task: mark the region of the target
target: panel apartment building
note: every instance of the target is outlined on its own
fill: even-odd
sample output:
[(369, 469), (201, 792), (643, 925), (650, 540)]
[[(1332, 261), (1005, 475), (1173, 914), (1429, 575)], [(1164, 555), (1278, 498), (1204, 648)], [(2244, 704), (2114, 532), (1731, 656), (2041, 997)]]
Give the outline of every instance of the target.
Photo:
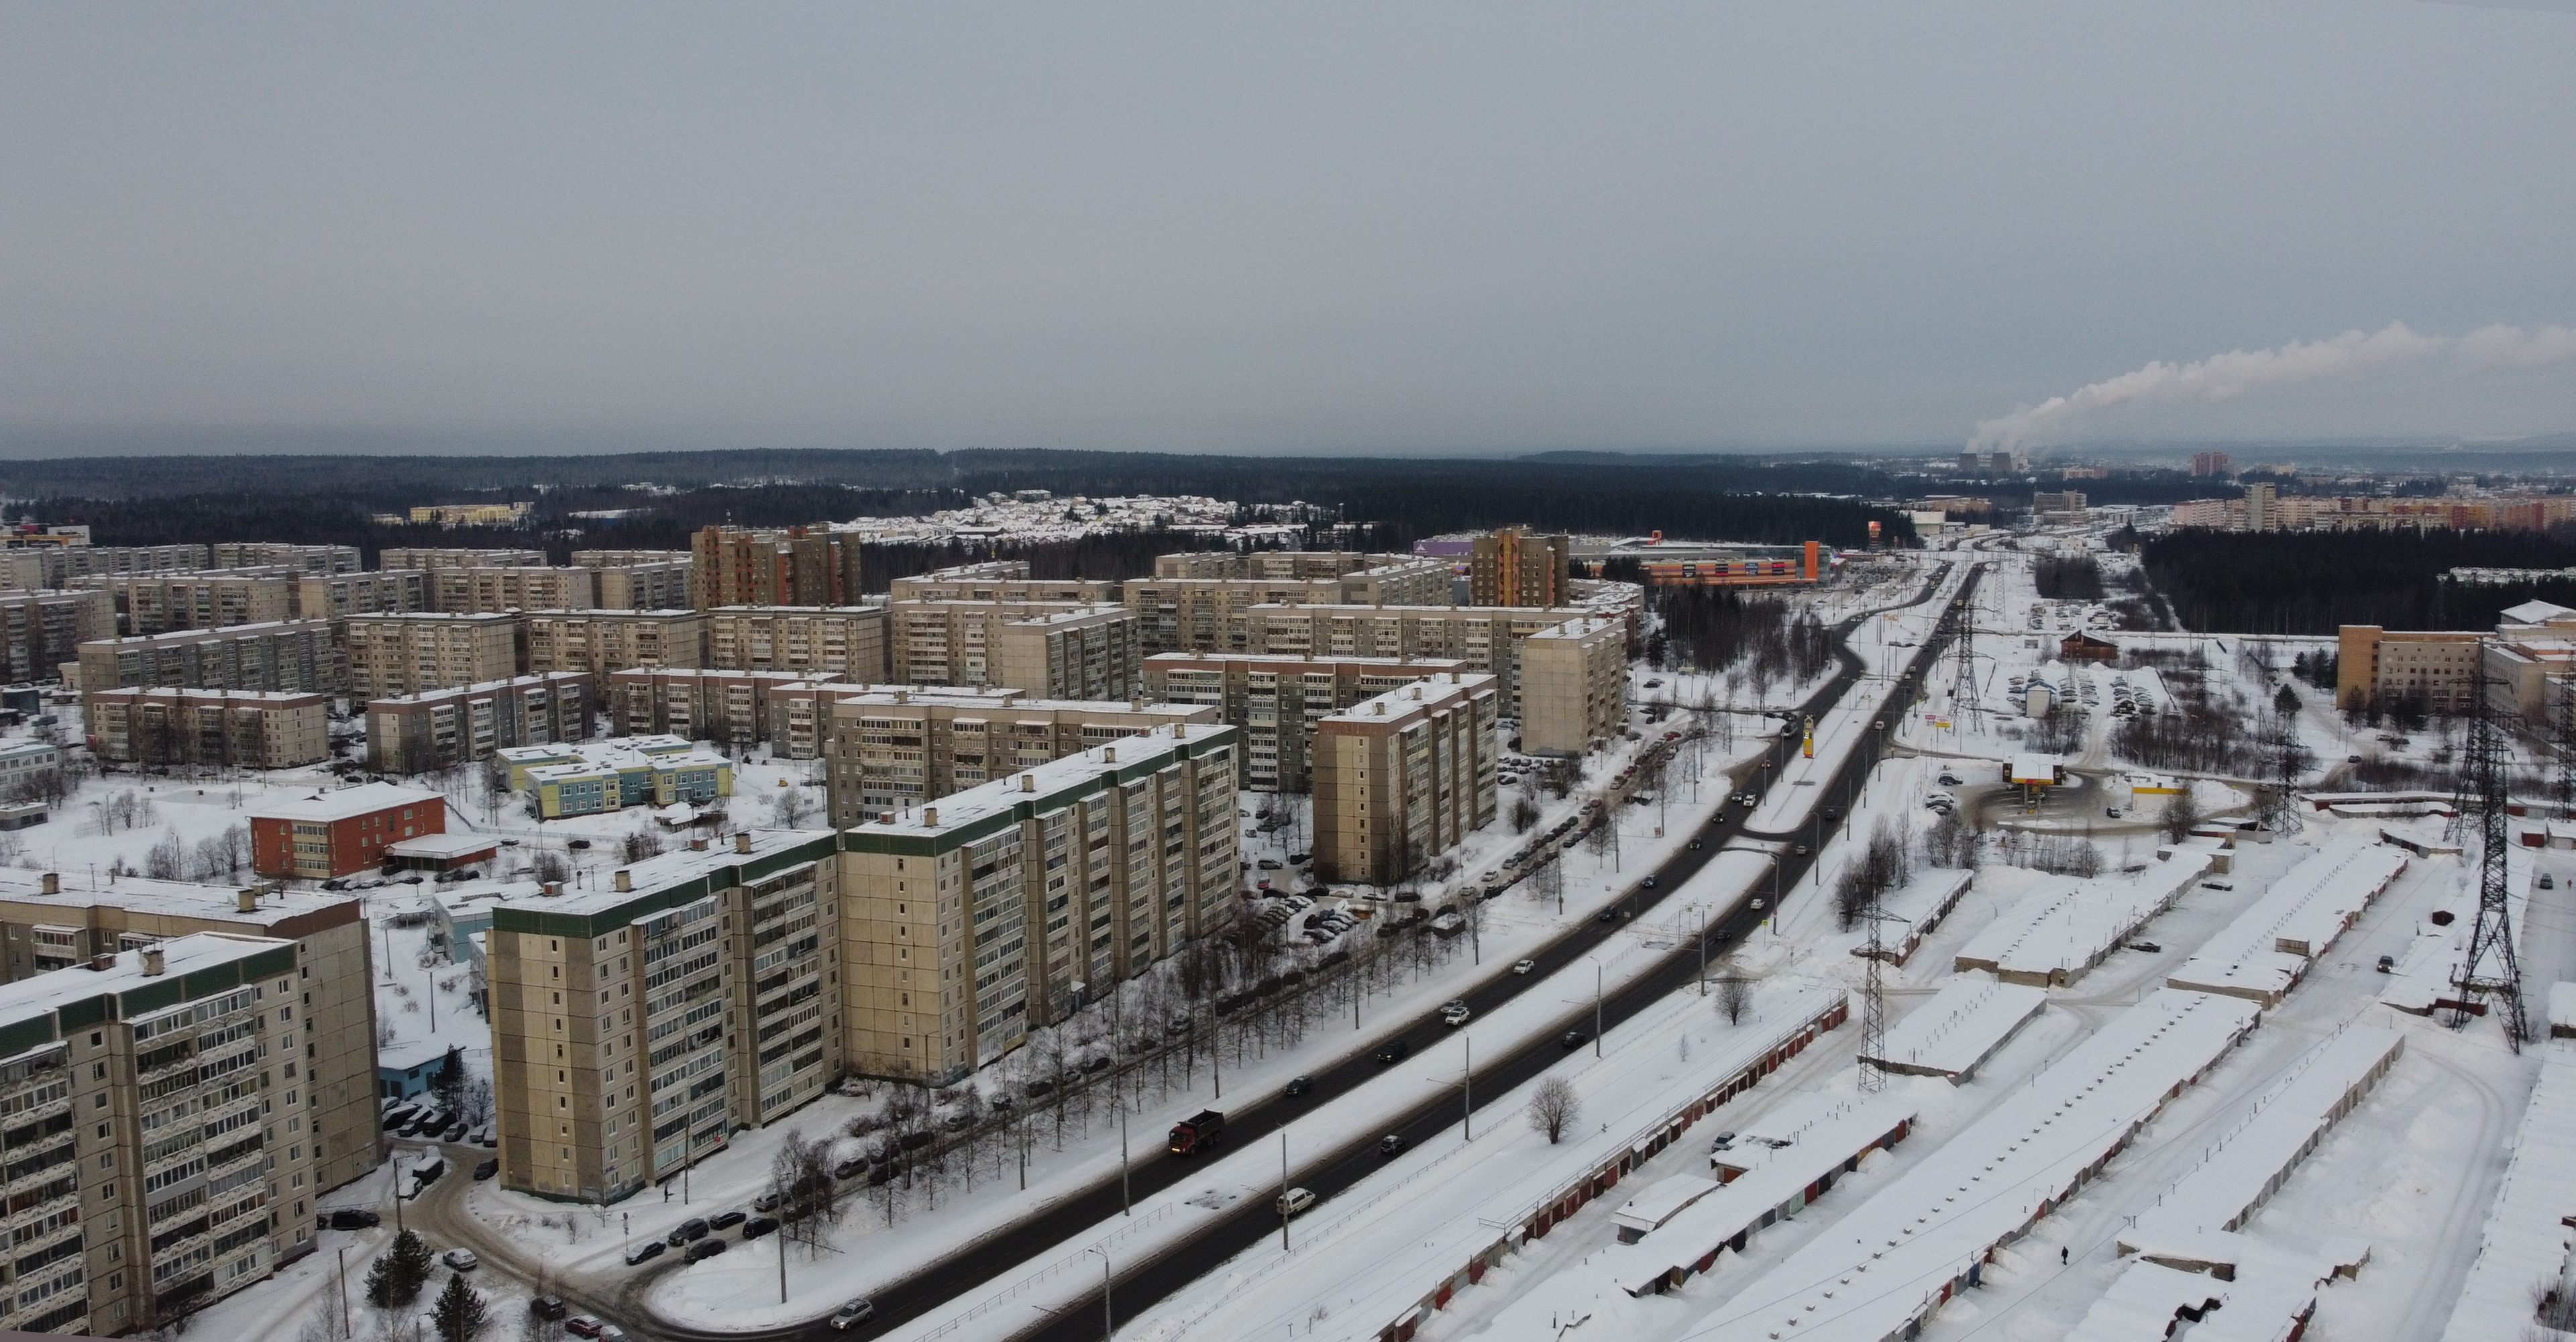
[(888, 669), (886, 609), (872, 606), (813, 607), (764, 607), (728, 606), (705, 611), (706, 636), (704, 665), (720, 670), (785, 671), (808, 677), (866, 683), (885, 682)]
[(279, 692), (337, 694), (346, 682), (346, 667), (328, 621), (290, 621), (83, 642), (78, 649), (78, 686), (84, 693), (135, 686), (170, 686)]
[(133, 687), (90, 692), (84, 696), (84, 725), (90, 747), (101, 759), (125, 763), (276, 769), (312, 764), (330, 757), (329, 697), (318, 693), (159, 687)]
[(1032, 579), (1029, 564), (1023, 560), (996, 560), (935, 570), (925, 574), (894, 579), (889, 583), (890, 598), (899, 601), (949, 600), (956, 601), (1056, 602), (1082, 604), (1110, 603), (1120, 600), (1118, 582), (1102, 579)]
[(1409, 877), (1495, 817), (1499, 689), (1491, 675), (1455, 675), (1396, 689), (1321, 720), (1312, 743), (1314, 874), (1326, 881), (1387, 885)]
[(1470, 603), (1479, 606), (1518, 607), (1553, 607), (1571, 604), (1572, 540), (1566, 535), (1538, 535), (1507, 528), (1476, 536), (1469, 555)]
[(1453, 578), (1447, 563), (1405, 556), (1307, 552), (1183, 554), (1158, 557), (1156, 577), (1130, 580), (1122, 586), (1125, 603), (1138, 619), (1143, 651), (1252, 651), (1244, 643), (1244, 612), (1255, 605), (1452, 606)]
[(0, 592), (0, 657), (6, 657), (0, 672), (9, 681), (55, 680), (66, 663), (76, 660), (83, 643), (117, 636), (113, 597), (103, 591), (46, 592), (13, 590)]
[(1521, 640), (1520, 699), (1521, 750), (1532, 755), (1578, 757), (1614, 738), (1624, 728), (1628, 696), (1626, 622), (1610, 616), (1569, 621), (1531, 633)]
[(379, 567), (386, 570), (411, 569), (434, 572), (450, 569), (490, 566), (513, 566), (532, 567), (546, 565), (543, 551), (527, 549), (487, 549), (452, 547), (390, 547), (379, 552)]
[(369, 767), (376, 772), (409, 775), (482, 761), (502, 748), (588, 739), (594, 730), (597, 705), (593, 676), (577, 672), (553, 672), (446, 688), (371, 700), (365, 705)]
[(431, 609), (454, 614), (543, 609), (560, 610), (600, 608), (598, 569), (574, 567), (478, 565), (443, 568), (432, 573)]
[(736, 834), (731, 845), (661, 855), (615, 871), (607, 888), (496, 904), (486, 938), (502, 1184), (510, 1189), (559, 1199), (595, 1202), (619, 1200), (727, 1147), (731, 1131), (770, 1123), (816, 1097), (843, 1068), (846, 1031), (837, 836), (810, 830)]
[(307, 1036), (294, 1010), (302, 973), (295, 942), (199, 932), (145, 949), (105, 955), (93, 963), (0, 986), (0, 1108), (11, 1124), (9, 1227), (13, 1278), (0, 1302), (0, 1325), (27, 1332), (113, 1335), (156, 1327), (252, 1284), (315, 1248), (312, 1080), (299, 1061)]
[(353, 616), (342, 625), (347, 663), (347, 689), (350, 694), (370, 699), (412, 694), (427, 690), (510, 678), (524, 672), (523, 636), (518, 617), (508, 614), (407, 613)]
[(352, 546), (274, 542), (227, 542), (211, 545), (209, 553), (210, 566), (217, 569), (234, 569), (280, 567), (306, 576), (327, 576), (360, 572), (363, 567), (360, 551)]
[(412, 612), (430, 610), (428, 573), (418, 570), (389, 570), (302, 577), (293, 583), (291, 608), (295, 618), (340, 619), (356, 614)]
[(1255, 654), (1328, 657), (1445, 658), (1463, 661), (1470, 669), (1498, 677), (1506, 714), (1526, 719), (1529, 707), (1523, 703), (1522, 646), (1530, 635), (1567, 623), (1601, 618), (1598, 611), (1570, 608), (1470, 607), (1365, 607), (1347, 606), (1254, 606), (1243, 612), (1244, 641)]
[(713, 525), (693, 534), (691, 552), (692, 605), (701, 610), (724, 606), (839, 606), (856, 604), (862, 594), (860, 538), (817, 526), (776, 529), (746, 529)]
[(138, 635), (284, 621), (294, 615), (296, 571), (279, 566), (250, 569), (208, 570), (131, 575), (73, 580), (76, 586), (103, 590), (112, 595), (124, 634)]
[(959, 792), (900, 820), (856, 826), (841, 832), (844, 961), (850, 972), (848, 1066), (868, 1074), (939, 1082), (957, 1079), (1025, 1042), (1029, 1030), (1063, 1018), (1077, 984), (1104, 984), (1135, 976), (1200, 932), (1202, 911), (1229, 915), (1237, 880), (1235, 728), (1176, 724), (1171, 733), (1121, 740)]
[(696, 667), (704, 664), (706, 617), (700, 612), (682, 609), (640, 611), (592, 609), (526, 612), (522, 617), (526, 634), (526, 669), (531, 672), (576, 671), (602, 675), (627, 668)]
[(1301, 793), (1310, 789), (1308, 746), (1316, 726), (1323, 718), (1392, 689), (1442, 674), (1472, 669), (1455, 659), (1265, 657), (1247, 654), (1160, 653), (1144, 658), (1144, 698), (1161, 704), (1216, 706), (1223, 720), (1242, 729), (1242, 787), (1251, 791)]
[(891, 677), (897, 682), (920, 685), (1004, 686), (1054, 698), (1083, 699), (1127, 698), (1136, 692), (1140, 671), (1136, 618), (1122, 606), (1051, 603), (926, 601), (892, 603), (888, 608)]
[[(721, 670), (694, 668), (631, 668), (609, 673), (602, 701), (611, 731), (625, 736), (668, 735), (726, 746), (766, 742), (779, 754), (795, 758), (815, 758), (815, 741), (808, 733), (802, 754), (792, 753), (777, 697), (785, 688), (815, 684), (791, 672)], [(858, 692), (865, 686), (838, 685), (843, 691)]]
[(296, 944), (299, 964), (293, 1002), (307, 1035), (305, 1121), (299, 1129), (312, 1143), (314, 1191), (338, 1187), (376, 1167), (384, 1157), (376, 1098), (375, 1051), (377, 1036), (369, 927), (358, 897), (122, 877), (112, 884), (81, 889), (56, 873), (0, 869), (0, 979), (13, 982), (56, 971), (78, 975), (98, 956), (131, 951), (201, 932), (282, 939)]
[(1027, 697), (1013, 690), (917, 690), (852, 686), (829, 702), (829, 814), (835, 827), (860, 824), (1120, 739), (1168, 730), (1175, 724), (1215, 725), (1223, 719), (1216, 706), (1057, 700)]

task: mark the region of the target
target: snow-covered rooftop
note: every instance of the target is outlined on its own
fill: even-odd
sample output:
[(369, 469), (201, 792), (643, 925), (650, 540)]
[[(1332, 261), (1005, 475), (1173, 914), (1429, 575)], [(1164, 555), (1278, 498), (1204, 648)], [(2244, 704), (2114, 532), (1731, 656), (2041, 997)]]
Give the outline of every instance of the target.
[(1887, 1071), (1940, 1076), (1956, 1081), (1968, 1076), (2046, 1005), (2047, 990), (2035, 986), (2007, 983), (1979, 973), (1953, 976), (1931, 1000), (1915, 1008), (1888, 1030), (1879, 1059)]

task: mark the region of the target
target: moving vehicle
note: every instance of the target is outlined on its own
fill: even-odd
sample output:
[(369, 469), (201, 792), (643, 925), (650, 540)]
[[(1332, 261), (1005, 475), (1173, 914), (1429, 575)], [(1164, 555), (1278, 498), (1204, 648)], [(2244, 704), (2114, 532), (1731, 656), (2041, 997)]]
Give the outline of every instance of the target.
[(476, 1270), (479, 1266), (479, 1259), (471, 1250), (460, 1247), (448, 1249), (441, 1257), (442, 1264), (453, 1271), (463, 1272)]
[(625, 1261), (628, 1266), (636, 1266), (659, 1256), (667, 1249), (663, 1241), (657, 1239), (645, 1241), (629, 1249), (625, 1255)]
[(834, 1331), (844, 1331), (873, 1318), (874, 1311), (872, 1301), (866, 1298), (857, 1298), (844, 1304), (830, 1316), (829, 1325)]
[(1511, 972), (1517, 975), (1526, 975), (1534, 971), (1536, 966), (1534, 959), (1522, 959), (1514, 963)]
[(1400, 1154), (1407, 1149), (1408, 1143), (1401, 1134), (1388, 1134), (1379, 1142), (1377, 1150), (1381, 1158), (1391, 1158)]
[(684, 1263), (695, 1264), (726, 1252), (729, 1242), (719, 1238), (708, 1238), (691, 1245), (684, 1254)]
[(1588, 1039), (1585, 1032), (1579, 1028), (1571, 1028), (1563, 1033), (1559, 1038), (1560, 1047), (1567, 1050), (1578, 1048)]
[(565, 1321), (565, 1331), (573, 1336), (596, 1339), (605, 1325), (603, 1321), (594, 1316), (582, 1313)]
[(497, 1158), (488, 1158), (477, 1163), (473, 1173), (473, 1177), (477, 1182), (488, 1180), (497, 1175), (498, 1165)]
[(1411, 1053), (1409, 1043), (1399, 1038), (1387, 1042), (1377, 1049), (1374, 1055), (1375, 1061), (1381, 1064), (1392, 1064), (1401, 1061)]
[(1191, 1155), (1220, 1141), (1224, 1131), (1224, 1113), (1206, 1109), (1175, 1125), (1170, 1129), (1168, 1147), (1171, 1154), (1183, 1156)]
[(1472, 1018), (1472, 1011), (1462, 999), (1454, 999), (1442, 1006), (1440, 1014), (1444, 1025), (1454, 1028), (1462, 1025)]
[(1275, 1199), (1275, 1206), (1281, 1217), (1292, 1217), (1310, 1208), (1316, 1202), (1316, 1197), (1310, 1190), (1300, 1187), (1293, 1187)]
[(2378, 973), (2393, 973), (2395, 966), (2395, 956), (2383, 954), (2378, 959), (2376, 967)]
[(1288, 1084), (1284, 1092), (1286, 1096), (1292, 1098), (1301, 1096), (1312, 1090), (1313, 1084), (1311, 1077), (1305, 1076), (1299, 1076), (1292, 1079)]

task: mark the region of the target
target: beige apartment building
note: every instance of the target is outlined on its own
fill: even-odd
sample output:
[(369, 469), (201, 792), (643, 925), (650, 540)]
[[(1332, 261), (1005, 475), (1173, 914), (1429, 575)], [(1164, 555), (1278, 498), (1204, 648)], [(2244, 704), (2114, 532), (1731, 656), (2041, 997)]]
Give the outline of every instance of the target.
[[(706, 668), (629, 668), (608, 674), (605, 698), (611, 732), (621, 736), (667, 735), (725, 746), (766, 742), (779, 754), (789, 754), (776, 710), (776, 695), (782, 688), (810, 684), (792, 672), (718, 670)], [(865, 687), (853, 685), (841, 687), (855, 693)]]
[(529, 671), (586, 671), (600, 675), (629, 668), (694, 667), (704, 665), (705, 617), (701, 612), (683, 609), (644, 611), (589, 609), (526, 612), (522, 617), (526, 631), (527, 663)]
[(48, 563), (59, 563), (50, 584), (58, 587), (81, 578), (203, 570), (209, 566), (207, 546), (199, 544), (176, 544), (159, 546), (46, 547), (39, 552), (50, 556)]
[(1160, 653), (1144, 658), (1144, 698), (1163, 704), (1217, 706), (1225, 721), (1242, 729), (1242, 787), (1251, 791), (1296, 793), (1310, 790), (1308, 746), (1316, 725), (1325, 717), (1400, 686), (1444, 674), (1471, 669), (1455, 659), (1265, 657), (1247, 654)]
[(727, 1148), (732, 1131), (771, 1123), (816, 1097), (844, 1067), (845, 1020), (838, 836), (812, 831), (772, 831), (651, 858), (613, 872), (603, 888), (509, 900), (494, 906), (486, 943), (503, 1186), (565, 1201), (615, 1202)]
[(583, 610), (599, 608), (599, 570), (580, 567), (483, 565), (445, 568), (432, 573), (431, 608), (442, 612), (461, 613), (536, 610)]
[(671, 564), (686, 565), (691, 562), (691, 553), (685, 550), (645, 549), (602, 549), (573, 550), (569, 557), (572, 564), (580, 567), (607, 568)]
[(747, 529), (724, 526), (709, 526), (692, 536), (691, 564), (692, 605), (701, 610), (724, 606), (843, 606), (857, 603), (862, 593), (860, 539), (818, 525), (780, 529)]
[(1475, 537), (1469, 563), (1471, 603), (1478, 606), (1513, 607), (1552, 607), (1571, 604), (1572, 539), (1564, 535), (1537, 535), (1506, 528)]
[(493, 566), (537, 567), (546, 565), (543, 551), (528, 549), (485, 549), (454, 547), (398, 547), (383, 549), (379, 555), (379, 567), (386, 570), (411, 569), (435, 572), (453, 568)]
[(327, 576), (360, 572), (363, 567), (360, 551), (354, 546), (301, 544), (277, 542), (227, 542), (210, 546), (211, 567), (221, 569), (279, 567), (304, 576)]
[(76, 585), (102, 589), (110, 593), (120, 615), (123, 633), (139, 635), (282, 621), (294, 616), (295, 586), (301, 575), (292, 569), (273, 567), (162, 573), (76, 580)]
[(1246, 652), (1245, 611), (1259, 605), (1452, 606), (1453, 580), (1447, 563), (1406, 557), (1285, 552), (1262, 554), (1184, 554), (1158, 557), (1156, 577), (1130, 580), (1123, 585), (1124, 602), (1137, 617), (1143, 651)]
[(1347, 606), (1254, 606), (1243, 613), (1244, 641), (1255, 654), (1333, 657), (1450, 658), (1499, 679), (1507, 715), (1526, 718), (1521, 679), (1522, 645), (1530, 635), (1570, 622), (1602, 618), (1590, 609), (1497, 607), (1386, 608)]
[(1621, 619), (1600, 617), (1567, 622), (1533, 632), (1521, 640), (1520, 717), (1522, 751), (1534, 755), (1578, 757), (1614, 738), (1624, 726), (1628, 694), (1626, 625)]
[(692, 600), (691, 565), (685, 554), (674, 560), (591, 565), (599, 575), (596, 607), (609, 609), (656, 610), (688, 607)]
[(1311, 745), (1315, 875), (1324, 881), (1388, 885), (1410, 877), (1495, 817), (1499, 688), (1491, 675), (1453, 673), (1448, 677), (1401, 687), (1321, 720)]
[(523, 636), (518, 616), (507, 614), (407, 613), (353, 616), (343, 624), (349, 693), (370, 699), (391, 697), (451, 686), (508, 679), (523, 673)]
[(925, 806), (907, 818), (852, 827), (841, 832), (843, 960), (849, 970), (847, 1064), (868, 1075), (952, 1082), (1025, 1042), (1030, 1029), (1063, 1019), (1078, 984), (1101, 987), (1139, 974), (1202, 930), (1202, 910), (1230, 917), (1238, 875), (1233, 727), (1175, 724), (1170, 733), (1124, 739), (985, 783)]
[(2376, 626), (2348, 625), (2339, 628), (2337, 704), (2378, 703), (2385, 706), (2417, 701), (2430, 713), (2466, 712), (2477, 689), (2485, 661), (2481, 644), (2489, 635), (2473, 631), (2397, 632)]
[(339, 619), (353, 614), (413, 612), (431, 610), (429, 574), (421, 570), (388, 570), (377, 572), (347, 572), (326, 576), (304, 576), (294, 584), (292, 608), (297, 619)]
[(365, 705), (369, 768), (381, 773), (408, 775), (482, 761), (501, 748), (589, 739), (597, 708), (592, 675), (558, 671), (374, 699)]
[(0, 1298), (0, 1325), (14, 1331), (107, 1336), (154, 1329), (259, 1281), (315, 1249), (315, 1087), (301, 1056), (311, 1038), (296, 1002), (308, 974), (294, 941), (198, 932), (142, 949), (103, 954), (86, 965), (0, 985), (0, 1108), (14, 1125), (5, 1220), (13, 1256), (8, 1293)]
[(86, 693), (84, 727), (100, 759), (152, 765), (198, 765), (266, 769), (287, 768), (320, 762), (330, 757), (329, 697), (318, 693), (162, 687), (135, 687)]
[(792, 672), (803, 677), (871, 683), (887, 680), (887, 611), (881, 607), (764, 607), (728, 606), (706, 611), (706, 667), (730, 670)]
[(113, 598), (104, 591), (47, 592), (11, 590), (0, 592), (0, 655), (6, 662), (0, 671), (10, 681), (52, 680), (60, 675), (64, 663), (76, 660), (83, 643), (117, 636)]
[(1054, 602), (1082, 604), (1099, 604), (1119, 601), (1117, 581), (1101, 579), (1031, 579), (1029, 563), (1021, 560), (997, 560), (936, 570), (916, 576), (893, 579), (889, 585), (891, 599), (899, 601), (951, 600), (956, 601)]
[(78, 646), (78, 682), (83, 693), (134, 686), (165, 686), (337, 694), (346, 682), (346, 669), (329, 621), (282, 622), (89, 641)]
[(1168, 730), (1174, 724), (1216, 725), (1223, 719), (1215, 706), (1055, 700), (1029, 697), (1009, 689), (912, 689), (850, 686), (828, 702), (831, 724), (827, 736), (830, 822), (837, 827), (854, 825), (972, 788), (1001, 777), (1124, 738)]
[(297, 1129), (310, 1139), (314, 1191), (340, 1186), (376, 1167), (383, 1159), (374, 1053), (377, 1038), (370, 929), (357, 896), (121, 877), (112, 884), (83, 888), (83, 877), (0, 868), (0, 975), (12, 982), (55, 972), (79, 976), (97, 956), (130, 951), (200, 932), (283, 939), (297, 946), (299, 967), (292, 1001), (311, 1050), (304, 1061), (306, 1121)]
[(1050, 603), (928, 601), (892, 603), (887, 610), (891, 676), (898, 682), (921, 685), (1005, 686), (1053, 698), (1084, 699), (1127, 698), (1135, 692), (1140, 670), (1135, 617), (1123, 607)]

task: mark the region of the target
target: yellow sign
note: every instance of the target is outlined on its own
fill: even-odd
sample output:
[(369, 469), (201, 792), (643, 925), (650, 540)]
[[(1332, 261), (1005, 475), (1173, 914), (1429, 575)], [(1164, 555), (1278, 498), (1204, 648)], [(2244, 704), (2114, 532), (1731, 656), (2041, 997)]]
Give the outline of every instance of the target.
[(1814, 748), (1814, 718), (1810, 716), (1805, 719), (1803, 747), (1803, 754), (1805, 758), (1813, 759), (1815, 753)]

